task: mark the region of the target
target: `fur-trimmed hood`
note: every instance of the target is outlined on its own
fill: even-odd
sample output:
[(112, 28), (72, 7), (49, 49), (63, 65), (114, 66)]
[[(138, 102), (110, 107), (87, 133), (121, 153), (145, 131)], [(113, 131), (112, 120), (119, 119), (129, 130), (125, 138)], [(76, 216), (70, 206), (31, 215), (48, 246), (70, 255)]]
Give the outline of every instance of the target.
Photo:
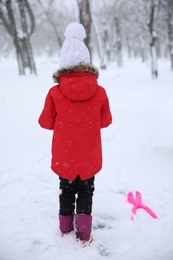
[(64, 96), (69, 99), (75, 101), (82, 101), (87, 100), (94, 96), (98, 88), (97, 78), (98, 76), (98, 69), (93, 66), (89, 64), (80, 64), (80, 65), (63, 68), (54, 73), (53, 76), (54, 81), (59, 83), (59, 89)]
[(65, 74), (79, 72), (88, 72), (96, 76), (97, 79), (99, 75), (99, 73), (98, 69), (94, 66), (90, 64), (81, 63), (78, 65), (72, 66), (64, 68), (62, 68), (54, 72), (52, 78), (53, 76), (53, 80), (55, 83), (59, 83), (59, 80), (60, 76), (61, 76)]

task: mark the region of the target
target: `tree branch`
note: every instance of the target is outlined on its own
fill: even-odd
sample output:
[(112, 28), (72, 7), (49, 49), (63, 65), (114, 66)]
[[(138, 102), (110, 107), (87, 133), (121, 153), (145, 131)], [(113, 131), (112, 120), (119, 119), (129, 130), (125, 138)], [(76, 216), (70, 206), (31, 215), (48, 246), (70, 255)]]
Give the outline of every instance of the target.
[(35, 19), (31, 8), (27, 0), (24, 0), (26, 8), (28, 12), (30, 18), (31, 24), (31, 29), (29, 33), (28, 31), (28, 35), (31, 36), (33, 33), (35, 29)]
[(44, 7), (41, 1), (39, 0), (38, 1), (38, 2), (43, 10), (47, 18), (53, 29), (57, 39), (57, 41), (60, 47), (62, 46), (62, 41), (60, 37), (55, 24), (52, 20), (49, 13)]

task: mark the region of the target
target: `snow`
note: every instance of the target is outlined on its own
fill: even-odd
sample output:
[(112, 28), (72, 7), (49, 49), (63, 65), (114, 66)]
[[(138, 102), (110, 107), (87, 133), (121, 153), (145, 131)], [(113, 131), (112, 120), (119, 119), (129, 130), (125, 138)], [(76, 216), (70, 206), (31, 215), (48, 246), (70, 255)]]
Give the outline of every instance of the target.
[[(102, 131), (104, 160), (104, 166), (102, 170), (96, 177), (96, 188), (93, 207), (93, 241), (91, 245), (83, 248), (75, 240), (75, 235), (71, 234), (62, 238), (58, 228), (58, 207), (59, 181), (57, 177), (50, 169), (51, 131), (44, 130), (39, 127), (37, 120), (43, 106), (44, 100), (49, 88), (53, 85), (51, 77), (52, 73), (57, 67), (57, 62), (42, 59), (37, 61), (38, 76), (18, 76), (15, 62), (11, 61), (1, 60), (0, 65), (1, 91), (0, 98), (0, 117), (1, 121), (0, 154), (0, 260), (41, 260), (54, 259), (65, 260), (69, 259), (84, 260), (114, 259), (123, 260), (173, 260), (173, 254), (173, 190), (172, 186), (173, 180), (173, 76), (168, 62), (162, 60), (159, 64), (159, 77), (156, 81), (151, 79), (150, 70), (150, 64), (144, 64), (134, 60), (124, 62), (125, 67), (117, 69), (115, 64), (110, 65), (108, 71), (100, 71), (99, 83), (104, 86), (108, 94), (114, 121), (110, 127)], [(143, 203), (152, 209), (159, 218), (153, 219), (144, 209), (138, 209), (133, 221), (131, 219), (131, 214), (132, 205), (127, 202), (127, 193), (131, 190), (134, 194), (137, 189), (142, 195)]]

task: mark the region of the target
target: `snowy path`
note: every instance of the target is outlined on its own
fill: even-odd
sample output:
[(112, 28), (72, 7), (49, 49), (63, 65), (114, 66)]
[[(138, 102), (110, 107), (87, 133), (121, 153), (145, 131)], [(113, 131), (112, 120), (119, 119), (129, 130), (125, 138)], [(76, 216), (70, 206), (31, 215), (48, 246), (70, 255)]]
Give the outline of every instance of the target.
[[(50, 76), (57, 64), (45, 63), (39, 63), (39, 76), (18, 77), (13, 63), (1, 62), (0, 67), (1, 84), (0, 105), (1, 132), (0, 141), (0, 260), (16, 260), (20, 259), (33, 260), (52, 260), (56, 259), (63, 260), (97, 260), (101, 259), (136, 260), (173, 260), (173, 190), (172, 186), (173, 178), (173, 74), (169, 71), (169, 67), (166, 63), (162, 65), (161, 73), (159, 79), (154, 81), (150, 79), (149, 68), (137, 62), (132, 62), (124, 68), (118, 70), (112, 66), (108, 72), (101, 72), (99, 83), (107, 89), (110, 100), (114, 122), (108, 129), (104, 129), (102, 133), (103, 137), (104, 165), (103, 170), (96, 176), (96, 189), (93, 208), (93, 234), (94, 240), (90, 247), (81, 248), (75, 243), (74, 233), (62, 239), (59, 234), (57, 217), (58, 205), (58, 177), (49, 170), (50, 158), (51, 132), (38, 128), (37, 119), (42, 108), (45, 96), (52, 83)], [(128, 192), (138, 190), (142, 193), (144, 203), (152, 209), (158, 216), (157, 220), (152, 219), (144, 210), (138, 210), (134, 221), (131, 220), (131, 205), (127, 203), (126, 196)]]

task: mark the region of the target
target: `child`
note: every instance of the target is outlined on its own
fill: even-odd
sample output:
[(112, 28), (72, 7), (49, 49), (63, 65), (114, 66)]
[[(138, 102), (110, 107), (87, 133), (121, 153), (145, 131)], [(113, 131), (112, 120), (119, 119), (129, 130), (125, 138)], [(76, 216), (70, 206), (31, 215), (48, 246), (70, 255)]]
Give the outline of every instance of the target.
[(112, 120), (108, 99), (105, 90), (97, 84), (98, 70), (90, 64), (90, 57), (89, 52), (83, 41), (86, 35), (84, 27), (78, 23), (70, 23), (65, 31), (66, 38), (63, 44), (60, 56), (60, 69), (53, 74), (53, 80), (59, 84), (50, 89), (46, 98), (44, 108), (40, 116), (39, 121), (40, 126), (53, 131), (52, 150), (52, 160), (51, 169), (59, 176), (61, 193), (59, 196), (60, 206), (59, 215), (60, 229), (63, 235), (73, 231), (74, 215), (75, 217), (75, 227), (77, 239), (84, 242), (90, 240), (91, 229), (92, 225), (92, 200), (94, 189), (94, 176), (99, 172), (102, 167), (102, 159), (101, 138), (100, 129), (106, 127), (111, 124)]

